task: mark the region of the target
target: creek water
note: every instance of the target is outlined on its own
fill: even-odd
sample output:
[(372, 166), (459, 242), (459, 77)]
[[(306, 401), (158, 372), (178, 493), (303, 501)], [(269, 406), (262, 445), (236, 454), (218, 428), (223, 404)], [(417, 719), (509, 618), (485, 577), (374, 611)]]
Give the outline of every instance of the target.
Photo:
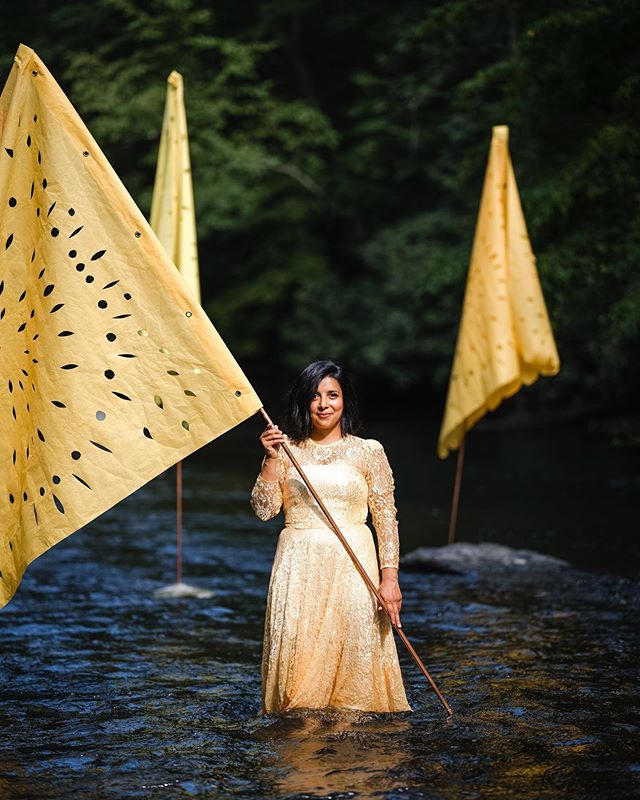
[[(469, 437), (462, 491), (458, 539), (532, 549), (568, 560), (567, 568), (498, 569), (454, 575), (402, 571), (403, 627), (455, 712), (450, 720), (401, 644), (397, 643), (412, 713), (390, 715), (326, 712), (260, 716), (260, 660), (264, 604), (280, 520), (262, 524), (252, 514), (247, 498), (261, 458), (256, 444), (257, 426), (246, 423), (185, 462), (185, 581), (212, 591), (211, 598), (158, 599), (153, 591), (174, 580), (174, 473), (172, 469), (38, 559), (28, 570), (17, 595), (0, 614), (0, 798), (325, 798), (621, 798), (640, 797), (638, 666), (639, 554), (636, 515), (640, 493), (637, 450), (618, 449), (573, 427), (546, 434), (482, 433)], [(368, 432), (384, 443), (395, 473), (403, 552), (445, 543), (454, 459), (441, 464), (434, 455), (435, 431), (379, 424)]]

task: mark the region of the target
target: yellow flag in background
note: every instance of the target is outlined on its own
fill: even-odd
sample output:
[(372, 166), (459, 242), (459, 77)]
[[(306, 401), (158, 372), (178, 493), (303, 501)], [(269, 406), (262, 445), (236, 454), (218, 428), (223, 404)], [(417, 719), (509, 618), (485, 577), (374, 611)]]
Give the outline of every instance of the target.
[(185, 107), (182, 76), (173, 70), (167, 80), (167, 93), (152, 201), (150, 222), (153, 229), (186, 282), (195, 299), (200, 303), (200, 287), (198, 263), (196, 226)]
[(35, 558), (185, 456), (256, 412), (262, 403), (199, 305), (195, 302), (160, 243), (49, 71), (31, 49), (21, 45), (0, 100), (0, 417), (3, 429), (0, 439), (0, 605), (6, 604), (16, 591), (26, 567)]
[(459, 447), (465, 432), (489, 411), (494, 410), (502, 400), (516, 393), (523, 384), (532, 384), (539, 375), (555, 375), (559, 370), (559, 360), (526, 228), (508, 148), (508, 129), (505, 125), (494, 128), (466, 287), (462, 315), (451, 375), (445, 412), (438, 443), (438, 455), (444, 459), (450, 450)]

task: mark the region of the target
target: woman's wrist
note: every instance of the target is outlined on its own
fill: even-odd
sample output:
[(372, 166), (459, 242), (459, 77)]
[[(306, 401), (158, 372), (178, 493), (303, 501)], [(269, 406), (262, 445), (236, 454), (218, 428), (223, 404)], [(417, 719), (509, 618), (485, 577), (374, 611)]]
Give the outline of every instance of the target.
[(382, 580), (398, 582), (398, 568), (392, 567), (382, 567), (381, 570)]
[(260, 473), (260, 477), (267, 482), (273, 482), (278, 480), (277, 463), (277, 458), (268, 459), (266, 455), (262, 463)]

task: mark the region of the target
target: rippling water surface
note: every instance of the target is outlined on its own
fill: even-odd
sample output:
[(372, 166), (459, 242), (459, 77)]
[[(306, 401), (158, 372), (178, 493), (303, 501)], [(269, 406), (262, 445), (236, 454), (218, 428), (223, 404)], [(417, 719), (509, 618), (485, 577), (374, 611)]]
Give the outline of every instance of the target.
[[(402, 572), (403, 627), (454, 709), (456, 715), (447, 721), (432, 691), (403, 650), (400, 657), (413, 714), (395, 715), (324, 713), (264, 717), (259, 714), (261, 636), (265, 599), (278, 524), (263, 525), (252, 516), (246, 499), (260, 456), (243, 432), (222, 438), (185, 465), (185, 579), (214, 593), (209, 599), (157, 599), (153, 591), (173, 580), (173, 470), (34, 562), (14, 600), (0, 614), (0, 798), (234, 798), (585, 798), (640, 798), (638, 659), (637, 501), (639, 496), (637, 454), (611, 450), (605, 442), (520, 437), (518, 450), (502, 436), (469, 449), (461, 512), (461, 538), (535, 548), (568, 559), (581, 568), (490, 571), (462, 576)], [(380, 432), (396, 471), (403, 549), (444, 543), (452, 465), (441, 466), (432, 457), (416, 458), (416, 441), (389, 430)]]

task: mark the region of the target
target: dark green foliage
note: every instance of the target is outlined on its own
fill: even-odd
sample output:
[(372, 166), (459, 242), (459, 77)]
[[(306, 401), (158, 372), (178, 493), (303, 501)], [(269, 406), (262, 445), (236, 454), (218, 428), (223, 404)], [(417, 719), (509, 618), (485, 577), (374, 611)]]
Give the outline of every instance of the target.
[(204, 302), (216, 325), (251, 374), (296, 370), (313, 357), (343, 358), (364, 377), (382, 376), (392, 388), (434, 390), (442, 399), (448, 378), (492, 125), (508, 123), (513, 162), (562, 362), (561, 373), (536, 394), (537, 401), (608, 407), (630, 405), (640, 387), (637, 345), (640, 332), (640, 54), (637, 44), (640, 6), (635, 0), (553, 2), (514, 0), (452, 0), (433, 2), (278, 0), (212, 5), (202, 0), (157, 0), (144, 4), (118, 0), (48, 4), (26, 0), (7, 18), (0, 35), (7, 70), (19, 40), (36, 48), (69, 95), (137, 201), (148, 212), (168, 72), (175, 68), (184, 75), (197, 209)]

